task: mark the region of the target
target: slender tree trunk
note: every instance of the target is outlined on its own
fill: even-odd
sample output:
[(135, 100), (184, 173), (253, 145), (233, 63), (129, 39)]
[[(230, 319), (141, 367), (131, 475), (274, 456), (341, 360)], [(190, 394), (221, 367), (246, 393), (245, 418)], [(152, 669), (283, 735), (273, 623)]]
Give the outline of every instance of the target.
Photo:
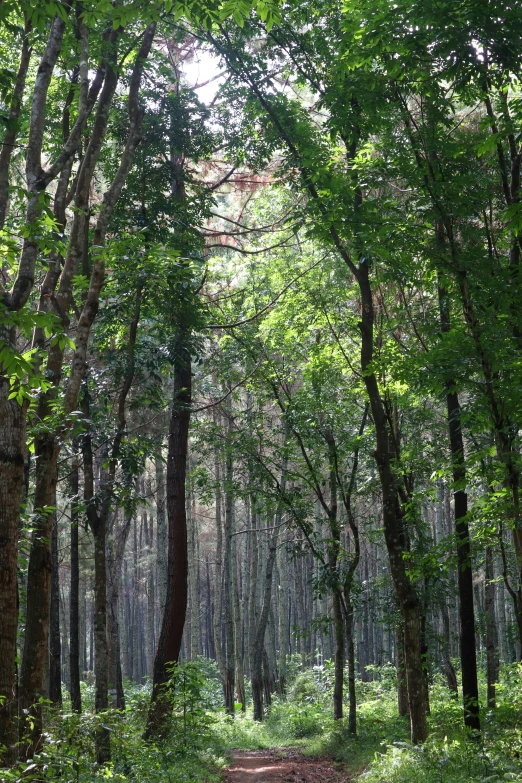
[(178, 347), (178, 354), (174, 367), (174, 397), (169, 427), (167, 473), (167, 507), (169, 531), (168, 576), (166, 600), (160, 635), (154, 663), (153, 687), (146, 734), (148, 738), (163, 730), (169, 707), (164, 692), (164, 687), (169, 679), (169, 665), (178, 662), (187, 610), (188, 576), (186, 502), (186, 475), (192, 380), (191, 357), (185, 345), (181, 343)]
[(450, 645), (451, 625), (449, 611), (447, 605), (443, 605), (441, 609), (441, 613), (443, 633), (443, 638), (441, 646), (441, 667), (451, 694), (453, 698), (458, 699), (458, 683), (455, 670), (451, 661), (450, 652)]
[[(107, 565), (106, 560), (107, 538), (107, 531), (104, 519), (99, 519), (97, 524), (93, 526), (90, 520), (94, 539), (94, 592), (95, 596), (94, 615), (95, 678), (95, 709), (98, 714), (108, 708), (109, 669), (108, 664), (107, 615)], [(110, 760), (110, 740), (108, 730), (102, 727), (99, 731), (99, 737), (97, 743), (97, 762), (102, 764)]]
[[(283, 511), (283, 501), (281, 500), (273, 520), (274, 527), (268, 542), (268, 550), (263, 588), (261, 609), (255, 630), (250, 639), (251, 682), (254, 707), (254, 720), (263, 721), (263, 678), (262, 674), (263, 654), (265, 647), (265, 637), (272, 601), (273, 577), (274, 567), (276, 563), (279, 532), (282, 523)], [(280, 491), (284, 496), (286, 485), (287, 459), (285, 455), (283, 462), (282, 473), (280, 483)], [(265, 695), (267, 688), (271, 696), (271, 682), (265, 682)], [(270, 700), (266, 697), (267, 706)]]
[(49, 700), (56, 705), (61, 706), (62, 702), (61, 677), (61, 647), (60, 624), (60, 592), (58, 546), (58, 525), (56, 512), (54, 512), (53, 519), (51, 543), (52, 569), (50, 604), (49, 662)]
[[(454, 390), (454, 381), (450, 380), (447, 384), (448, 391), (446, 397), (454, 489), (455, 528), (457, 540), (458, 582), (460, 629), (460, 650), (462, 674), (462, 685), (465, 725), (472, 730), (480, 731), (477, 667), (475, 636), (475, 622), (473, 592), (473, 580), (469, 529), (467, 516), (468, 510), (467, 494), (465, 490), (466, 471), (463, 436), (461, 426), (461, 410), (458, 395)], [(450, 321), (448, 297), (445, 291), (439, 286), (439, 299), (441, 331), (450, 332)], [(438, 235), (443, 242), (443, 228), (438, 228)]]
[(287, 662), (289, 623), (289, 595), (288, 572), (288, 554), (287, 550), (288, 534), (285, 535), (285, 546), (280, 547), (278, 561), (279, 582), (278, 586), (279, 600), (279, 660), (278, 664), (279, 674), (279, 686), (278, 688), (280, 696), (284, 696), (286, 692)]
[(213, 624), (213, 636), (217, 662), (219, 671), (222, 679), (224, 696), (226, 700), (226, 675), (225, 656), (223, 651), (222, 636), (223, 600), (222, 596), (223, 576), (223, 540), (222, 517), (221, 476), (221, 468), (219, 459), (219, 455), (216, 448), (214, 458), (216, 487), (215, 492), (216, 547), (215, 578), (215, 594)]
[(147, 625), (146, 654), (147, 674), (149, 677), (152, 673), (154, 661), (155, 647), (154, 619), (155, 599), (154, 571), (153, 566), (153, 517), (144, 513), (142, 517), (147, 557)]
[(498, 655), (498, 636), (496, 619), (495, 614), (495, 593), (493, 555), (491, 547), (487, 547), (486, 552), (485, 575), (485, 610), (486, 632), (487, 676), (487, 695), (488, 709), (496, 709), (496, 690), (495, 686), (498, 679), (499, 664)]
[(159, 609), (159, 617), (162, 617), (164, 612), (167, 583), (167, 552), (168, 546), (165, 513), (165, 483), (164, 476), (163, 461), (160, 452), (155, 459), (156, 495), (157, 545), (156, 556), (158, 597)]
[(356, 690), (355, 685), (356, 681), (355, 660), (354, 629), (354, 614), (353, 605), (350, 599), (350, 595), (345, 593), (345, 600), (347, 617), (346, 618), (346, 629), (348, 672), (349, 713), (348, 720), (348, 729), (349, 733), (355, 735), (357, 732), (357, 713)]
[(70, 583), (70, 618), (69, 622), (70, 638), (70, 682), (71, 704), (74, 712), (81, 713), (80, 666), (80, 628), (79, 595), (80, 572), (79, 567), (79, 517), (77, 509), (79, 490), (79, 479), (78, 460), (76, 454), (78, 445), (75, 441), (73, 448), (75, 453), (71, 467), (71, 492), (72, 496), (71, 505), (70, 550), (70, 566), (71, 570)]
[(0, 153), (0, 229), (4, 226), (9, 196), (10, 166), (11, 160), (16, 144), (19, 128), (19, 120), (26, 80), (31, 54), (31, 48), (29, 44), (29, 37), (32, 27), (31, 22), (26, 19), (23, 34), (19, 65), (15, 81), (7, 122)]
[[(234, 651), (238, 700), (241, 705), (241, 711), (246, 712), (246, 703), (244, 673), (243, 665), (241, 608), (240, 603), (237, 552), (237, 537), (234, 536), (232, 542), (232, 571), (233, 593), (233, 614), (234, 636)], [(231, 513), (234, 515), (234, 508)], [(234, 521), (233, 526), (235, 527)]]
[(17, 712), (16, 667), (18, 616), (17, 565), (20, 507), (24, 476), (25, 414), (25, 409), (14, 399), (8, 400), (10, 391), (9, 380), (0, 372), (0, 477), (0, 682), (0, 748), (5, 746), (6, 752), (0, 751), (0, 762), (11, 763), (15, 758), (17, 737), (16, 724)]
[(225, 513), (224, 536), (225, 541), (224, 554), (224, 582), (225, 592), (224, 603), (226, 648), (225, 659), (225, 699), (226, 709), (229, 714), (234, 715), (235, 693), (235, 666), (234, 631), (233, 586), (232, 542), (233, 534), (233, 496), (232, 492), (233, 466), (230, 437), (232, 426), (231, 413), (229, 409), (228, 416), (228, 428), (229, 436), (227, 440), (226, 465)]
[(125, 699), (123, 687), (123, 680), (121, 666), (121, 641), (119, 617), (120, 589), (125, 548), (131, 528), (132, 518), (130, 515), (125, 517), (123, 524), (116, 527), (117, 520), (114, 519), (112, 528), (116, 528), (113, 537), (109, 536), (110, 544), (108, 551), (107, 590), (107, 624), (109, 687), (112, 695), (114, 706), (118, 709), (125, 709)]
[[(84, 495), (87, 511), (87, 517), (94, 541), (94, 602), (93, 625), (94, 650), (95, 690), (95, 712), (102, 712), (108, 708), (108, 690), (109, 684), (107, 626), (107, 563), (106, 559), (107, 543), (107, 527), (105, 514), (99, 513), (95, 496), (94, 466), (91, 434), (89, 430), (82, 438), (84, 489)], [(108, 729), (100, 724), (96, 734), (96, 742), (97, 762), (102, 764), (110, 760), (110, 737)], [(87, 387), (86, 386), (82, 403), (82, 411), (86, 420), (90, 421), (90, 407)], [(107, 454), (102, 454), (101, 461), (103, 462)]]
[(404, 654), (404, 646), (403, 631), (402, 625), (397, 628), (396, 635), (397, 657), (398, 696), (398, 712), (400, 716), (404, 717), (409, 714), (408, 695)]
[(360, 326), (362, 338), (361, 347), (361, 362), (376, 434), (376, 448), (374, 454), (379, 472), (382, 494), (382, 508), (384, 533), (390, 564), (390, 569), (404, 625), (404, 652), (410, 717), (411, 739), (414, 744), (424, 741), (427, 737), (426, 707), (424, 692), (420, 626), (421, 614), (420, 602), (407, 570), (404, 554), (407, 550), (404, 521), (391, 459), (392, 449), (385, 407), (380, 393), (376, 375), (373, 371), (373, 302), (367, 261), (363, 261), (355, 271), (361, 293), (362, 319)]
[(189, 480), (188, 485), (187, 512), (188, 546), (188, 563), (190, 607), (190, 659), (195, 660), (199, 654), (200, 637), (199, 630), (199, 625), (200, 605), (197, 587), (197, 523), (195, 515), (195, 501), (192, 484)]

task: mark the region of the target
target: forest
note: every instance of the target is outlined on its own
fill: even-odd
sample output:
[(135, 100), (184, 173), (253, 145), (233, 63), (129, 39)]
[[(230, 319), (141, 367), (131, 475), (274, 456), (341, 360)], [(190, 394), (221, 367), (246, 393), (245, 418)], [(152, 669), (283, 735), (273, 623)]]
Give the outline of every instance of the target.
[(2, 0), (0, 14), (0, 782), (271, 783), (282, 779), (296, 783), (449, 783), (522, 781), (522, 15), (518, 0)]

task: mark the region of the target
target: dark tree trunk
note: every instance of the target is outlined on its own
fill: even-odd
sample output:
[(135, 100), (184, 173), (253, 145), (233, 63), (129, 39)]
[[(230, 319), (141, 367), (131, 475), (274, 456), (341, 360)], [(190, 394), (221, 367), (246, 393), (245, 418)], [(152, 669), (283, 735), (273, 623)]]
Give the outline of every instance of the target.
[(56, 512), (54, 512), (51, 543), (52, 567), (50, 606), (49, 658), (49, 699), (53, 704), (61, 706), (62, 702), (61, 677), (61, 648), (60, 625), (60, 598), (58, 546), (58, 526)]
[(441, 667), (451, 694), (453, 698), (458, 699), (458, 683), (455, 670), (451, 661), (450, 652), (450, 642), (451, 626), (448, 606), (442, 606), (443, 637), (441, 648), (441, 656), (442, 660)]
[(159, 612), (159, 616), (162, 617), (164, 612), (167, 582), (167, 550), (168, 546), (166, 530), (165, 507), (165, 491), (164, 470), (160, 443), (159, 447), (160, 453), (156, 456), (155, 461), (156, 493), (156, 513), (157, 527), (156, 531), (157, 545), (156, 559), (157, 567), (157, 581)]
[[(269, 542), (269, 548), (266, 567), (261, 611), (255, 629), (255, 633), (251, 643), (250, 658), (252, 691), (254, 710), (254, 720), (263, 721), (263, 684), (262, 667), (265, 635), (269, 617), (272, 595), (273, 573), (277, 552), (277, 545), (282, 513), (282, 507), (280, 506), (274, 520), (274, 529)], [(286, 481), (286, 465), (284, 466), (281, 483), (283, 493)]]
[(333, 619), (335, 643), (334, 658), (334, 678), (333, 705), (334, 719), (339, 720), (343, 718), (343, 691), (344, 659), (344, 627), (341, 600), (340, 589), (335, 589), (332, 596), (333, 606)]
[(16, 667), (18, 619), (17, 563), (20, 511), (24, 474), (25, 410), (15, 399), (8, 399), (10, 392), (9, 380), (1, 374), (0, 370), (0, 574), (0, 747), (6, 747), (6, 752), (0, 752), (0, 764), (14, 761), (16, 754), (17, 729), (16, 724), (17, 712)]
[[(107, 622), (107, 567), (106, 556), (107, 538), (106, 515), (98, 509), (95, 496), (94, 469), (91, 435), (89, 430), (82, 438), (84, 485), (84, 495), (89, 525), (94, 539), (94, 603), (93, 626), (95, 685), (95, 712), (100, 713), (108, 708), (108, 686), (109, 682), (108, 669)], [(97, 730), (96, 741), (97, 762), (102, 764), (110, 760), (110, 736), (108, 730), (101, 725)], [(82, 411), (86, 420), (90, 420), (90, 413), (88, 392), (86, 387), (82, 403)]]
[(40, 745), (42, 730), (42, 705), (39, 700), (44, 694), (44, 679), (49, 648), (50, 596), (52, 568), (51, 545), (53, 512), (47, 510), (56, 507), (57, 462), (59, 447), (55, 442), (54, 433), (47, 432), (35, 439), (36, 468), (34, 506), (39, 510), (32, 536), (27, 577), (27, 606), (25, 636), (20, 675), (20, 718), (19, 725), (20, 739), (23, 743), (21, 754), (25, 757), (30, 757)]
[[(80, 627), (79, 604), (79, 583), (80, 579), (79, 562), (79, 516), (77, 510), (77, 505), (79, 490), (78, 460), (74, 455), (71, 470), (71, 492), (73, 497), (71, 504), (70, 553), (70, 566), (71, 570), (70, 583), (70, 677), (71, 704), (74, 712), (81, 713), (80, 666)], [(74, 448), (75, 452), (77, 448), (76, 442)]]
[(403, 621), (404, 635), (404, 652), (412, 742), (416, 744), (427, 739), (426, 709), (421, 644), (421, 608), (419, 599), (408, 572), (404, 555), (408, 548), (404, 526), (405, 522), (399, 499), (398, 490), (392, 464), (393, 451), (385, 407), (380, 392), (376, 375), (372, 370), (373, 356), (373, 333), (374, 323), (372, 294), (367, 260), (363, 260), (355, 271), (361, 293), (362, 319), (360, 326), (362, 338), (361, 347), (361, 364), (376, 432), (376, 448), (374, 454), (378, 469), (382, 492), (382, 507), (384, 534), (389, 558), (391, 574)]
[(346, 629), (347, 651), (348, 673), (349, 714), (348, 717), (348, 729), (349, 733), (355, 735), (357, 732), (357, 710), (356, 691), (355, 684), (356, 680), (355, 665), (354, 624), (354, 615), (353, 606), (351, 602), (349, 591), (345, 592), (346, 616)]
[[(466, 475), (464, 444), (461, 426), (461, 408), (454, 381), (450, 379), (446, 385), (448, 390), (446, 395), (449, 435), (454, 488), (455, 529), (457, 540), (458, 583), (460, 630), (460, 651), (462, 674), (462, 687), (465, 725), (472, 730), (480, 731), (474, 607), (473, 592), (473, 581), (469, 529), (467, 516), (468, 510), (468, 501), (465, 489)], [(450, 331), (449, 301), (446, 292), (439, 285), (439, 299), (441, 330), (446, 333)]]
[(178, 662), (187, 610), (188, 572), (186, 504), (186, 474), (192, 379), (190, 354), (185, 346), (181, 344), (174, 368), (174, 397), (168, 438), (167, 485), (167, 505), (169, 540), (168, 559), (168, 577), (165, 607), (159, 640), (154, 663), (153, 687), (146, 734), (149, 738), (162, 731), (169, 707), (163, 689), (169, 678), (169, 665)]
[(117, 526), (117, 519), (113, 523), (113, 534), (108, 551), (108, 564), (107, 579), (108, 583), (107, 596), (107, 623), (109, 686), (114, 706), (118, 709), (125, 710), (125, 699), (121, 666), (121, 648), (119, 612), (120, 598), (120, 587), (122, 575), (124, 552), (131, 526), (132, 517), (130, 515), (124, 518), (123, 525)]
[(400, 716), (404, 717), (409, 714), (408, 695), (404, 654), (404, 643), (402, 626), (398, 626), (396, 633), (397, 659), (398, 696), (398, 712)]
[(485, 610), (486, 632), (487, 676), (487, 695), (488, 709), (496, 709), (496, 683), (498, 679), (499, 668), (498, 649), (498, 636), (497, 625), (495, 615), (495, 587), (494, 580), (493, 553), (491, 547), (487, 547), (486, 552), (485, 575)]

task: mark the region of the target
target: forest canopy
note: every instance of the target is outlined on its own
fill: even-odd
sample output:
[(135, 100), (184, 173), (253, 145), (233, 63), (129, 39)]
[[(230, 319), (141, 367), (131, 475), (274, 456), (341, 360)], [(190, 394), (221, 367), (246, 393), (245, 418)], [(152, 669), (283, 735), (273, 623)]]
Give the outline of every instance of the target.
[(522, 276), (522, 5), (498, 0), (198, 0), (151, 2), (143, 0), (5, 0), (0, 12), (0, 780), (146, 780), (217, 780), (232, 748), (296, 746), (308, 738), (316, 753), (342, 761), (346, 773), (371, 781), (522, 780), (520, 724), (522, 669)]

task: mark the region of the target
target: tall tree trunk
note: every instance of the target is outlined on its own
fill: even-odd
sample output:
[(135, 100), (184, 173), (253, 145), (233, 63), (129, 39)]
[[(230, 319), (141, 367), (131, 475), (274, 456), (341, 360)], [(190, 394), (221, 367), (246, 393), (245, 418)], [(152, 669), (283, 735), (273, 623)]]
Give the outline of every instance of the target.
[(442, 626), (443, 630), (441, 648), (440, 652), (441, 658), (441, 667), (451, 694), (452, 698), (458, 699), (458, 683), (456, 673), (451, 660), (450, 653), (450, 647), (451, 625), (449, 611), (447, 605), (443, 605), (441, 609)]
[(363, 260), (357, 268), (351, 266), (358, 281), (361, 294), (362, 321), (360, 325), (362, 338), (361, 347), (361, 364), (375, 428), (376, 444), (374, 455), (378, 468), (382, 493), (382, 507), (384, 534), (389, 558), (391, 574), (402, 617), (404, 630), (404, 650), (410, 719), (411, 739), (414, 744), (424, 741), (427, 737), (426, 705), (424, 697), (424, 681), (421, 646), (421, 611), (420, 602), (408, 572), (404, 555), (407, 549), (404, 513), (400, 505), (398, 490), (392, 464), (393, 451), (386, 411), (373, 368), (374, 347), (373, 342), (374, 314), (372, 294), (369, 277), (368, 261)]
[(498, 651), (498, 635), (495, 611), (494, 557), (491, 547), (486, 547), (485, 578), (485, 611), (486, 633), (487, 677), (487, 697), (488, 709), (496, 709), (496, 683), (498, 679), (499, 666)]
[(147, 625), (146, 654), (147, 674), (149, 677), (152, 673), (154, 661), (155, 647), (154, 619), (155, 599), (154, 571), (153, 564), (153, 517), (144, 513), (142, 518), (147, 556), (146, 560), (147, 564)]
[(174, 368), (174, 392), (168, 439), (167, 482), (167, 507), (169, 531), (168, 578), (165, 608), (154, 664), (153, 687), (146, 734), (148, 738), (162, 731), (169, 707), (164, 692), (164, 686), (169, 678), (169, 665), (178, 662), (187, 610), (188, 576), (186, 504), (186, 475), (192, 380), (191, 358), (187, 348), (182, 342), (178, 347)]
[(216, 658), (223, 685), (223, 692), (226, 700), (226, 674), (225, 657), (222, 643), (223, 593), (223, 540), (222, 517), (221, 474), (221, 469), (218, 451), (216, 449), (214, 454), (215, 480), (216, 485), (215, 492), (216, 549), (215, 570), (215, 592), (213, 626), (213, 636)]
[[(464, 444), (461, 426), (461, 411), (460, 404), (453, 380), (448, 380), (446, 398), (454, 490), (455, 529), (457, 540), (458, 583), (460, 630), (460, 649), (462, 676), (462, 685), (465, 725), (472, 730), (480, 731), (478, 688), (473, 591), (473, 580), (469, 529), (467, 516), (468, 512), (468, 501), (465, 489), (466, 475)], [(445, 291), (439, 284), (439, 301), (441, 330), (444, 334), (450, 331), (449, 299)], [(439, 242), (443, 242), (443, 230), (440, 226), (437, 231)]]
[(226, 456), (225, 487), (224, 562), (224, 584), (225, 590), (224, 603), (226, 648), (225, 657), (225, 701), (226, 709), (229, 714), (234, 715), (235, 695), (235, 664), (234, 631), (233, 584), (232, 542), (233, 536), (233, 491), (232, 487), (233, 475), (233, 464), (230, 437), (232, 429), (232, 419), (230, 408), (228, 414), (228, 432)]
[(287, 662), (289, 626), (289, 595), (288, 572), (288, 553), (287, 549), (288, 539), (288, 534), (285, 535), (285, 545), (279, 548), (278, 566), (279, 580), (278, 588), (279, 598), (279, 656), (278, 667), (279, 673), (278, 688), (280, 696), (284, 696), (286, 692)]
[[(274, 526), (268, 542), (268, 551), (262, 591), (262, 602), (258, 620), (255, 628), (255, 632), (250, 639), (251, 684), (254, 707), (254, 720), (263, 721), (263, 679), (262, 675), (263, 655), (265, 647), (265, 637), (272, 600), (273, 574), (276, 561), (279, 532), (282, 523), (283, 509), (283, 501), (282, 496), (273, 520)], [(287, 461), (286, 455), (283, 460), (282, 473), (280, 483), (280, 494), (284, 496), (286, 485)], [(268, 688), (271, 694), (271, 683), (264, 683)]]
[[(109, 681), (107, 631), (107, 563), (106, 559), (107, 543), (107, 527), (105, 515), (98, 511), (95, 494), (95, 469), (94, 465), (91, 433), (89, 429), (82, 438), (84, 493), (88, 521), (94, 541), (94, 603), (93, 626), (94, 649), (95, 691), (95, 712), (100, 713), (108, 708), (108, 693)], [(110, 760), (110, 737), (108, 729), (100, 724), (96, 734), (96, 750), (98, 763), (102, 764)], [(90, 422), (90, 408), (88, 390), (86, 384), (82, 404), (82, 412), (86, 420)], [(102, 463), (107, 455), (106, 453), (101, 456)]]
[[(242, 642), (242, 628), (239, 586), (237, 552), (237, 538), (235, 535), (232, 541), (232, 564), (233, 610), (234, 640), (234, 651), (238, 700), (241, 705), (241, 711), (246, 712), (246, 700), (243, 663)], [(232, 526), (236, 527), (234, 521)], [(234, 508), (231, 513), (234, 515)]]
[(355, 735), (357, 731), (357, 721), (356, 682), (355, 659), (354, 630), (354, 611), (350, 593), (347, 595), (345, 591), (346, 619), (346, 645), (347, 651), (348, 673), (349, 710), (348, 723), (348, 729), (349, 733)]
[(117, 519), (113, 520), (110, 533), (115, 529), (113, 536), (109, 535), (107, 582), (107, 624), (109, 687), (112, 695), (114, 706), (118, 709), (125, 709), (125, 699), (123, 687), (123, 680), (121, 666), (121, 648), (120, 625), (119, 619), (120, 589), (125, 548), (131, 528), (132, 517), (129, 515), (124, 518), (123, 524), (117, 526)]
[(70, 618), (69, 622), (70, 640), (70, 682), (71, 704), (73, 712), (81, 713), (80, 666), (80, 620), (79, 603), (80, 591), (79, 546), (79, 516), (78, 512), (79, 478), (78, 459), (76, 455), (78, 445), (76, 441), (73, 445), (74, 453), (71, 468), (71, 492), (72, 496), (71, 504), (70, 549), (70, 567), (71, 571), (70, 582)]
[(404, 653), (404, 636), (402, 624), (396, 629), (397, 663), (398, 693), (398, 712), (400, 716), (404, 717), (409, 714), (408, 694)]
[(8, 399), (10, 392), (9, 380), (0, 372), (0, 477), (0, 616), (2, 620), (0, 624), (0, 748), (5, 747), (5, 752), (0, 751), (0, 763), (10, 763), (15, 759), (17, 737), (16, 724), (17, 712), (16, 667), (18, 619), (17, 566), (20, 508), (24, 476), (25, 416), (25, 409), (14, 399)]
[(189, 584), (190, 608), (190, 659), (195, 660), (199, 654), (200, 637), (199, 628), (200, 604), (197, 587), (197, 523), (195, 513), (195, 498), (192, 484), (189, 480), (188, 485), (187, 512), (188, 546), (188, 562)]
[(156, 551), (157, 583), (159, 611), (159, 617), (163, 617), (165, 603), (167, 584), (167, 552), (168, 546), (165, 513), (165, 485), (163, 463), (160, 446), (160, 452), (155, 458), (156, 496), (156, 518), (157, 522), (156, 531), (157, 546)]
[(60, 624), (60, 591), (58, 545), (58, 525), (56, 512), (54, 512), (53, 519), (51, 543), (52, 567), (50, 602), (49, 662), (49, 699), (53, 704), (61, 706), (62, 702), (61, 678), (61, 647)]

